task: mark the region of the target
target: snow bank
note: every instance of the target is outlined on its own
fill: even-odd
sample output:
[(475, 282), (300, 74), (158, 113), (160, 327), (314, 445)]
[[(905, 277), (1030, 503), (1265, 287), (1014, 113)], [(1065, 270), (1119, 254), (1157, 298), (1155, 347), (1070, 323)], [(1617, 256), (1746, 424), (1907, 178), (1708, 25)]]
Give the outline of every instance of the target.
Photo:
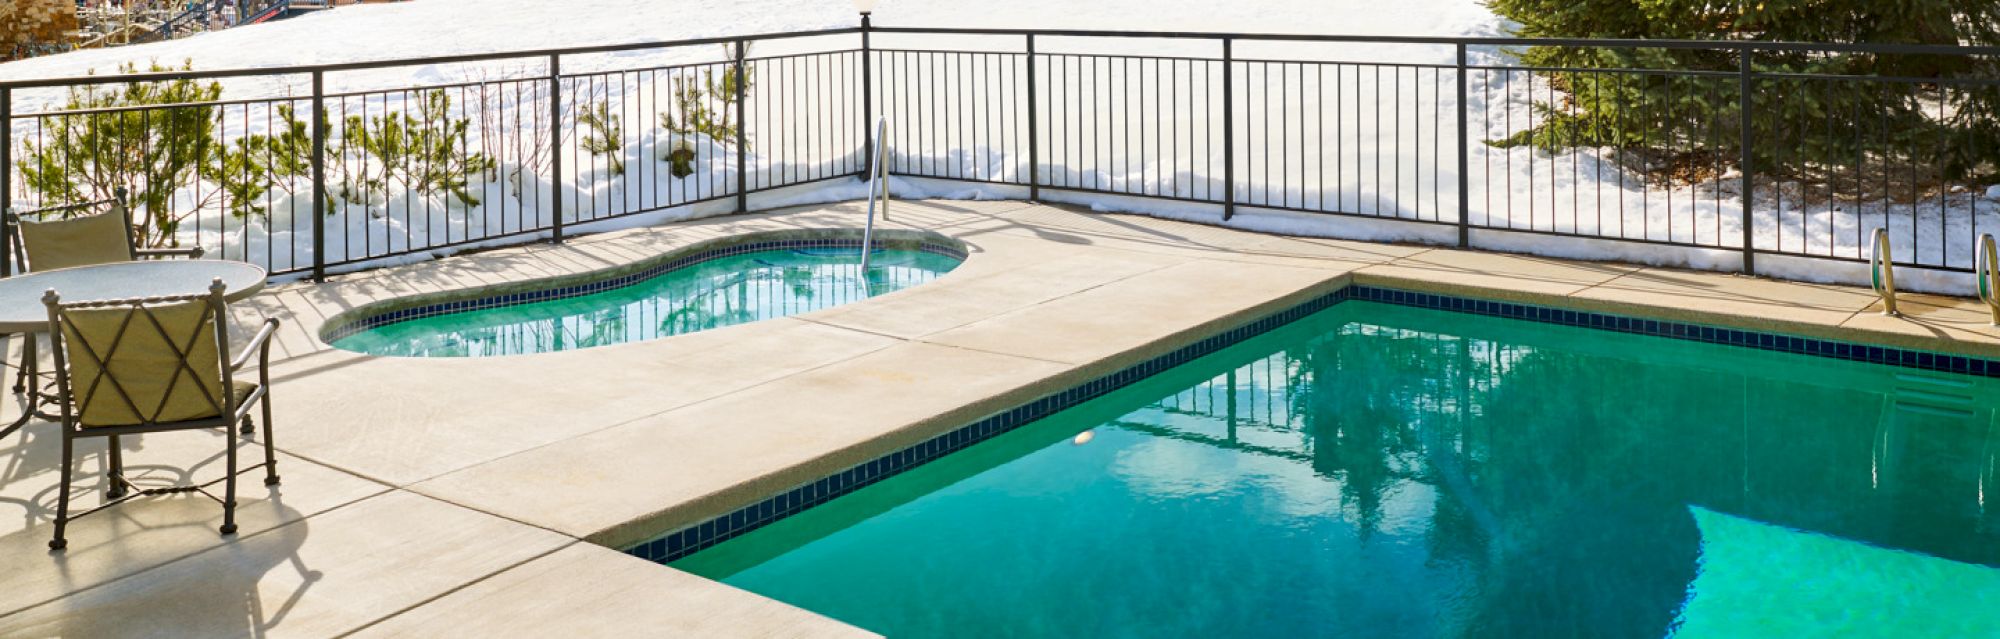
[[(668, 3), (639, 0), (422, 0), (404, 3), (355, 6), (296, 19), (135, 47), (77, 52), (0, 65), (0, 80), (105, 73), (128, 61), (191, 62), (197, 69), (231, 69), (511, 51), (853, 26), (849, 3), (833, 0), (702, 0)], [(1741, 199), (1735, 179), (1668, 188), (1645, 184), (1619, 166), (1614, 151), (1585, 149), (1555, 154), (1474, 144), (1468, 161), (1472, 223), (1488, 227), (1676, 242), (1684, 247), (1481, 230), (1472, 235), (1477, 246), (1549, 255), (1720, 270), (1740, 269)], [(700, 183), (736, 184), (732, 149), (706, 141), (697, 175), (672, 179), (657, 152), (665, 133), (644, 115), (626, 121), (625, 176), (586, 170), (556, 186), (545, 173), (509, 180), (520, 161), (508, 157), (475, 188), (488, 195), (477, 207), (396, 191), (337, 205), (327, 222), (329, 258), (346, 270), (427, 259), (474, 247), (544, 238), (555, 198), (563, 199), (565, 222), (575, 233), (651, 224), (728, 212), (733, 201), (694, 203), (657, 193), (699, 193)], [(1337, 114), (1330, 143), (1276, 169), (1239, 157), (1239, 201), (1269, 201), (1399, 217), (1456, 220), (1455, 98), (1421, 73), (1410, 86), (1371, 86), (1326, 96), (1325, 79), (1290, 78), (1300, 90), (1286, 108)], [(1390, 6), (1367, 0), (1287, 0), (1222, 4), (1184, 0), (1020, 0), (998, 4), (951, 0), (883, 0), (875, 18), (883, 26), (973, 27), (1481, 36), (1505, 35), (1507, 25), (1476, 0), (1411, 0)], [(1886, 224), (1923, 261), (1971, 266), (1972, 230), (2000, 228), (2000, 186), (1951, 195), (1934, 205), (1810, 204), (1768, 187), (1757, 194), (1756, 247), (1855, 258), (1865, 255), (1868, 232)], [(1243, 207), (1225, 224), (1219, 206), (1044, 189), (1048, 200), (1273, 233), (1448, 244), (1457, 238), (1451, 226)], [(1122, 156), (1120, 148), (1083, 147), (1111, 162), (1068, 167), (1044, 157), (1043, 174), (1132, 189), (1193, 195), (1220, 190), (1221, 176), (1189, 167), (1219, 166), (1219, 146), (1183, 149), (1172, 165)], [(266, 219), (182, 231), (226, 256), (284, 267), (312, 262), (311, 202), (285, 194)], [(541, 58), (490, 63), (410, 66), (330, 74), (329, 91), (355, 91), (461, 82), (471, 78), (526, 78), (544, 72)], [(1479, 74), (1467, 80), (1471, 125), (1493, 139), (1519, 130), (1532, 115), (1528, 105), (1548, 88), (1536, 81)], [(1456, 59), (1450, 47), (1242, 42), (1236, 55), (1246, 58), (1449, 64)], [(836, 176), (859, 166), (853, 150), (835, 144), (809, 147), (811, 161), (763, 151), (798, 130), (757, 131), (748, 168), (753, 188), (774, 171)], [(1018, 182), (1028, 166), (1020, 149), (973, 144), (965, 148), (897, 148), (897, 162), (936, 162), (991, 181)], [(630, 69), (721, 59), (713, 46), (564, 57), (565, 72)], [(1044, 51), (1214, 56), (1214, 43), (1194, 41), (1087, 41), (1047, 38)], [(1866, 270), (1845, 262), (1760, 256), (1760, 272), (1797, 279), (1861, 284)], [(1023, 197), (1024, 187), (898, 178), (892, 182), (898, 197), (980, 198)], [(752, 206), (775, 206), (860, 198), (865, 187), (852, 179), (835, 179), (755, 195)], [(981, 50), (1018, 45), (1007, 38), (884, 35), (877, 46)], [(304, 93), (304, 76), (228, 79), (227, 98), (294, 96)], [(1970, 278), (1902, 270), (1905, 288), (1965, 294)], [(608, 104), (642, 114), (659, 109), (640, 84), (600, 94)], [(59, 103), (60, 91), (21, 91), (15, 109), (30, 112)], [(761, 44), (756, 55), (776, 55), (830, 45), (810, 40)], [(1279, 125), (1327, 137), (1327, 123), (1292, 118)], [(229, 136), (262, 131), (254, 122), (224, 124)], [(1502, 61), (1503, 51), (1473, 50), (1475, 64)], [(1182, 131), (1202, 117), (1188, 111), (1166, 125)], [(1372, 178), (1387, 165), (1396, 171), (1394, 184)], [(529, 99), (517, 111), (546, 110), (546, 103)], [(956, 114), (927, 126), (959, 127)], [(608, 215), (655, 208), (643, 214), (607, 219)], [(568, 147), (572, 161), (591, 156)]]

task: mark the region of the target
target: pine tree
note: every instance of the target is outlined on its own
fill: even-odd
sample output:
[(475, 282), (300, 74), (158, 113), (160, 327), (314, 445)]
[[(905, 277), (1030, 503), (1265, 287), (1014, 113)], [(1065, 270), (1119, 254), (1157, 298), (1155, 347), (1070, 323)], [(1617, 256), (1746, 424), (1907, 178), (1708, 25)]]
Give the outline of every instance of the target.
[[(1752, 160), (1757, 171), (1807, 177), (1858, 165), (1894, 165), (1924, 172), (1920, 180), (1990, 177), (2000, 159), (2000, 88), (1960, 84), (1952, 80), (2000, 78), (2000, 57), (1761, 51), (1751, 57), (1753, 71), (1781, 75), (1757, 79), (1751, 90)], [(1537, 103), (1537, 127), (1491, 143), (1497, 146), (1529, 145), (1549, 149), (1583, 146), (1634, 150), (1667, 160), (1652, 167), (1656, 172), (1691, 165), (1735, 164), (1739, 153), (1739, 116), (1738, 55), (1728, 50), (1531, 47), (1521, 55), (1526, 66), (1565, 69), (1539, 74), (1562, 96)], [(1731, 3), (1696, 0), (1487, 0), (1493, 11), (1518, 23), (1518, 36), (1797, 42), (2000, 45), (2000, 2), (1989, 0), (1759, 0)], [(1707, 77), (1597, 69), (1721, 72)]]

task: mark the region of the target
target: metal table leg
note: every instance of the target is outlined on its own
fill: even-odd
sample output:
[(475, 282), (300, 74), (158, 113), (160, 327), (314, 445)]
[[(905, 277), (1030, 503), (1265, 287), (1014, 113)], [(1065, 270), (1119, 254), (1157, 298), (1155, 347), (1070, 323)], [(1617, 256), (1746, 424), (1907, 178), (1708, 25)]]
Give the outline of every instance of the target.
[(0, 430), (0, 439), (10, 435), (24, 426), (38, 415), (38, 409), (42, 398), (39, 380), (35, 333), (23, 333), (21, 372), (17, 379), (14, 389), (15, 393), (20, 399), (23, 413), (14, 421)]

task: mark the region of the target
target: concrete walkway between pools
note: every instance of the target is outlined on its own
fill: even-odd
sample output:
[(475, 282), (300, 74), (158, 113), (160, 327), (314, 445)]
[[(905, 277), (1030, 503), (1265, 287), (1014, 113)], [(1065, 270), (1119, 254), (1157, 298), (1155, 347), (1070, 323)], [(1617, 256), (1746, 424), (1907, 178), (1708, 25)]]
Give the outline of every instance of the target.
[[(1903, 319), (1880, 316), (1869, 290), (1602, 263), (1360, 242), (1286, 237), (1018, 202), (895, 202), (889, 226), (934, 231), (964, 242), (972, 253), (962, 267), (933, 283), (819, 312), (664, 339), (543, 355), (469, 359), (378, 359), (330, 349), (316, 335), (343, 310), (383, 299), (598, 271), (716, 238), (772, 230), (852, 228), (863, 220), (856, 202), (725, 217), (596, 235), (276, 287), (241, 306), (239, 322), (264, 314), (285, 319), (274, 370), (282, 487), (247, 480), (235, 539), (219, 537), (220, 507), (196, 495), (135, 500), (75, 522), (67, 552), (47, 551), (61, 440), (50, 423), (35, 423), (0, 448), (0, 636), (259, 635), (507, 636), (860, 635), (864, 632), (809, 612), (625, 555), (617, 549), (718, 514), (1353, 282), (2000, 357), (2000, 336), (1974, 301), (1908, 295)], [(146, 485), (218, 478), (224, 434), (168, 433), (125, 439), (125, 461)], [(86, 508), (103, 500), (104, 450), (93, 442), (79, 460), (78, 497)]]

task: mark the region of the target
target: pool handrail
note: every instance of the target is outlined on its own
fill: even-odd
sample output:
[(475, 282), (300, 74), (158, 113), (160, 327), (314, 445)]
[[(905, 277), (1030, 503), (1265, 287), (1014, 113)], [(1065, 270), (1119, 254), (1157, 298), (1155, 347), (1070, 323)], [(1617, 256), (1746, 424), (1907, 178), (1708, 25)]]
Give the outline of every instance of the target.
[(885, 172), (887, 161), (887, 137), (888, 117), (878, 118), (873, 141), (874, 145), (870, 159), (868, 190), (868, 206), (861, 251), (860, 269), (865, 278), (872, 250), (872, 236), (877, 207), (877, 195), (881, 201), (881, 215), (884, 220), (888, 220), (888, 185)]
[(1975, 286), (1979, 299), (1988, 306), (1991, 313), (1991, 325), (2000, 326), (2000, 244), (1996, 244), (1995, 235), (1983, 232), (1976, 242), (1975, 249)]
[(1896, 303), (1896, 290), (1893, 271), (1893, 260), (1889, 235), (1886, 228), (1877, 228), (1874, 232), (1870, 259), (1871, 287), (1882, 299), (1884, 316), (1900, 316)]

